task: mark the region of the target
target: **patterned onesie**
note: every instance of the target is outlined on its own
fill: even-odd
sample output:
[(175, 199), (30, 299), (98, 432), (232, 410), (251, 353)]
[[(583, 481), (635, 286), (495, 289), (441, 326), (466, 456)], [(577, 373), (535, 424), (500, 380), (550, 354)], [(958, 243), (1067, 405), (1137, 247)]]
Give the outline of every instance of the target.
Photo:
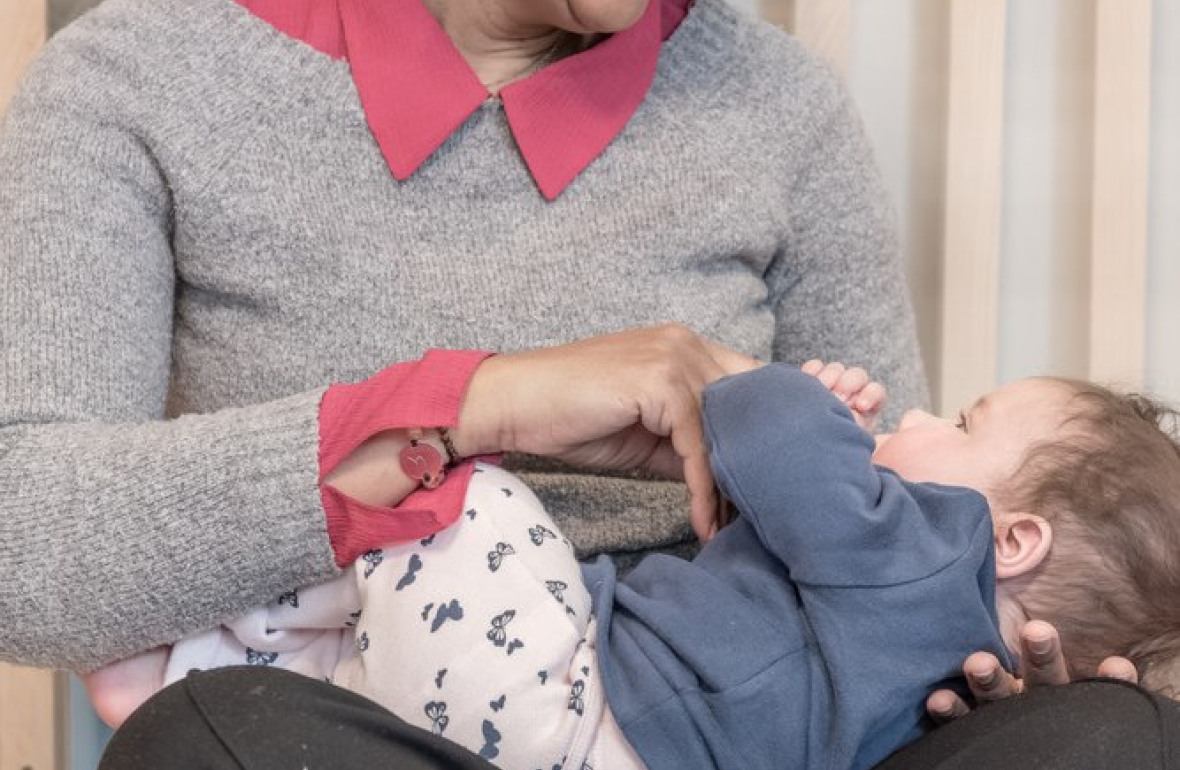
[(337, 580), (292, 592), (219, 628), (180, 640), (171, 650), (164, 683), (181, 678), (190, 670), (242, 664), (274, 665), (327, 680), (368, 697), (409, 722), (461, 744), (499, 766), (513, 770), (605, 768), (612, 770), (642, 770), (643, 764), (622, 735), (606, 703), (596, 658), (595, 627), (590, 598), (571, 548), (537, 498), (519, 478), (495, 466), (477, 462), (459, 521), (426, 539), (370, 551)]

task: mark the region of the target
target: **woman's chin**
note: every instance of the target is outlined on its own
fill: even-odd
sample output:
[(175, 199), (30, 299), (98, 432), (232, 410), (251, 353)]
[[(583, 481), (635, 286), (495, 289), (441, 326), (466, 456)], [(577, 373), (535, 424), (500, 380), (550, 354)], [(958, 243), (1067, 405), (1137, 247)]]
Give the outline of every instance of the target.
[[(631, 27), (641, 18), (647, 6), (647, 0), (566, 0), (569, 15), (580, 28), (576, 31), (588, 33), (614, 33)], [(649, 0), (654, 3), (660, 0)]]

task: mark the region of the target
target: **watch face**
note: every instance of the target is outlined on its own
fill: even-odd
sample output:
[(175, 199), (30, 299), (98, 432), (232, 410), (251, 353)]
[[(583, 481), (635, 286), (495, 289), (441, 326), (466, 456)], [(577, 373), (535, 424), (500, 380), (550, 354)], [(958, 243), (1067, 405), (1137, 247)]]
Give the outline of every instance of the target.
[(411, 478), (418, 481), (428, 488), (435, 488), (442, 482), (444, 464), (440, 453), (431, 445), (420, 442), (416, 439), (411, 439), (411, 443), (399, 452), (399, 463), (403, 471)]

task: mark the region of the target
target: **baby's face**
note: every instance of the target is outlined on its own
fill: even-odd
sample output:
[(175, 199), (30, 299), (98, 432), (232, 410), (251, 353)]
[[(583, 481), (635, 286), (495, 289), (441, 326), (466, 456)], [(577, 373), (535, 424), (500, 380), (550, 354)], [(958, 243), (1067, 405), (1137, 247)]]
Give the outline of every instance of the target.
[(954, 419), (942, 419), (920, 410), (911, 410), (904, 415), (895, 433), (879, 435), (873, 461), (896, 472), (907, 480), (969, 487), (981, 492), (994, 504), (1001, 484), (1011, 478), (1028, 449), (1034, 444), (1054, 437), (1069, 414), (1065, 408), (1071, 392), (1066, 385), (1049, 379), (1026, 379), (1010, 384), (985, 396)]

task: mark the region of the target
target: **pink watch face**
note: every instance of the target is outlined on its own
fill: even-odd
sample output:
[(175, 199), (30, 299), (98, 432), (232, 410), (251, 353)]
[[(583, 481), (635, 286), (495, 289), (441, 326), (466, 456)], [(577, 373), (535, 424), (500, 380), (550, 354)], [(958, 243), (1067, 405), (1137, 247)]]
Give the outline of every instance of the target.
[(408, 476), (420, 482), (428, 488), (434, 488), (442, 481), (443, 473), (443, 460), (441, 454), (431, 445), (413, 440), (410, 445), (403, 448), (399, 453), (399, 462), (402, 469)]

